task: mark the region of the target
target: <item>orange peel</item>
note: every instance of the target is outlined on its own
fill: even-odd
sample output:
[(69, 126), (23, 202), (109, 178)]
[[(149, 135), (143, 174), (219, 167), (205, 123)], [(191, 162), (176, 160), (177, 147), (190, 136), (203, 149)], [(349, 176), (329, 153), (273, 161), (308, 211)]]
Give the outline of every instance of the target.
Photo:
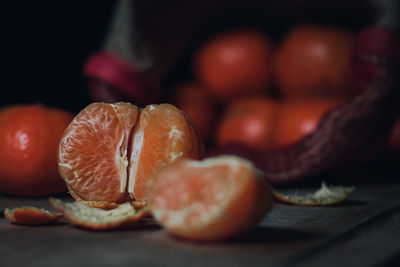
[(63, 214), (65, 218), (69, 220), (72, 223), (80, 227), (95, 230), (102, 230), (113, 229), (132, 224), (150, 215), (150, 213), (147, 208), (141, 209), (140, 210), (136, 209), (128, 202), (119, 205), (113, 209), (108, 209), (108, 210), (89, 206), (83, 202), (65, 202), (59, 199), (53, 198), (49, 198), (49, 201), (52, 207)]
[(278, 192), (275, 190), (273, 190), (273, 194), (275, 199), (281, 202), (297, 205), (322, 206), (337, 204), (343, 201), (356, 189), (352, 186), (327, 186), (323, 181), (320, 188), (314, 192), (306, 194), (297, 194), (299, 193), (291, 194), (286, 194)]
[(60, 213), (54, 213), (42, 208), (38, 208), (29, 206), (24, 206), (11, 209), (6, 208), (4, 212), (4, 216), (10, 221), (15, 224), (28, 225), (41, 225), (54, 223), (64, 216)]

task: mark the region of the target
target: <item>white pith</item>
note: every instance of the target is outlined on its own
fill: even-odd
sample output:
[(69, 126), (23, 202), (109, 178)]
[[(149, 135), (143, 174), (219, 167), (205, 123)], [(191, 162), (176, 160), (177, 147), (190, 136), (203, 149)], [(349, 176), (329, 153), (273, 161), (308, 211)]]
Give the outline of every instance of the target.
[[(108, 117), (106, 113), (98, 113), (88, 116), (85, 112), (90, 109), (97, 104), (90, 105), (74, 118), (65, 132), (66, 133), (62, 138), (59, 145), (59, 160), (58, 164), (59, 168), (68, 169), (72, 175), (65, 175), (63, 178), (67, 185), (71, 185), (75, 182), (81, 180), (81, 173), (72, 166), (74, 166), (73, 161), (79, 160), (79, 158), (73, 159), (72, 161), (65, 159), (62, 146), (68, 144), (75, 133), (85, 126), (93, 129), (93, 126), (96, 125), (99, 116), (106, 116), (105, 122), (99, 127), (98, 131), (109, 128), (110, 117)], [(113, 160), (118, 170), (117, 169), (120, 179), (120, 186), (119, 190), (122, 194), (125, 190), (127, 182), (127, 169), (128, 165), (127, 152), (124, 148), (124, 142), (128, 142), (129, 134), (124, 130), (116, 145), (116, 149)], [(93, 173), (97, 173), (98, 169), (102, 169), (100, 164), (93, 169)], [(110, 104), (114, 111), (118, 112), (116, 105)], [(81, 120), (80, 114), (84, 115), (84, 120)], [(85, 188), (85, 183), (81, 186)], [(97, 179), (94, 176), (93, 179)], [(89, 183), (89, 180), (85, 182)]]
[(170, 131), (169, 133), (169, 137), (171, 140), (174, 136), (176, 139), (176, 140), (183, 141), (183, 137), (184, 133), (183, 131), (179, 131), (176, 126), (172, 126)]
[[(67, 135), (63, 136), (60, 141), (58, 149), (59, 154), (58, 167), (65, 168), (70, 169), (68, 170), (73, 170), (73, 166), (67, 163), (64, 163), (64, 153), (62, 153), (62, 146), (65, 142), (66, 144), (68, 139), (72, 134), (72, 131), (69, 131)], [(64, 182), (69, 185), (72, 181), (66, 176), (67, 177), (63, 177)], [(74, 171), (73, 171), (75, 179), (76, 178), (78, 174), (76, 173), (78, 172)], [(75, 117), (71, 123), (71, 124), (76, 123), (76, 119)]]
[[(126, 171), (128, 166), (127, 151), (121, 151), (123, 148), (123, 142), (129, 138), (129, 133), (128, 136), (125, 130), (124, 131), (118, 143), (114, 158), (115, 158), (115, 162), (117, 167), (118, 167), (118, 171), (120, 175), (120, 193), (124, 193), (126, 187), (127, 179), (127, 171)], [(118, 113), (118, 108), (116, 104), (110, 104), (110, 105), (114, 110), (117, 115)], [(121, 125), (122, 124), (124, 122), (120, 121)]]
[(61, 167), (67, 168), (72, 170), (74, 168), (69, 164), (65, 164), (60, 162), (59, 164), (58, 162), (58, 166)]
[(127, 172), (128, 162), (126, 154), (126, 152), (124, 156), (121, 156), (121, 148), (125, 137), (126, 136), (122, 135), (117, 147), (117, 149), (115, 153), (115, 162), (118, 167), (120, 176), (121, 177), (120, 184), (120, 192), (123, 193), (124, 193), (126, 187), (127, 179)]
[(135, 182), (136, 174), (139, 162), (139, 156), (142, 148), (144, 132), (142, 130), (138, 130), (138, 131), (134, 133), (133, 140), (133, 142), (131, 146), (133, 149), (129, 160), (130, 164), (129, 169), (128, 193), (132, 196), (134, 191)]

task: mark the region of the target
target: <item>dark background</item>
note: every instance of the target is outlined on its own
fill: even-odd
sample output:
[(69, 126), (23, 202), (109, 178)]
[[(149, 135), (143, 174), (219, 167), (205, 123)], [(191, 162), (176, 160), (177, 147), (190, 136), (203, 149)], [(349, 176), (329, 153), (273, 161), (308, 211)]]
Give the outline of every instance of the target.
[(2, 25), (3, 30), (2, 42), (3, 84), (1, 88), (1, 106), (13, 104), (30, 103), (37, 103), (64, 108), (73, 112), (78, 112), (90, 102), (87, 83), (82, 74), (82, 68), (88, 56), (100, 49), (107, 29), (114, 5), (116, 1), (10, 1), (1, 7), (4, 13)]
[[(60, 107), (76, 113), (90, 103), (87, 81), (81, 72), (89, 55), (100, 50), (111, 20), (111, 16), (117, 1), (99, 1), (89, 0), (87, 1), (10, 1), (2, 5), (3, 14), (2, 21), (2, 67), (1, 106), (13, 104), (30, 103), (41, 103), (45, 105)], [(316, 0), (306, 2), (312, 2), (317, 6), (321, 5), (313, 11), (299, 12), (292, 5), (298, 1), (269, 1), (280, 7), (272, 10), (267, 8), (265, 12), (254, 12), (261, 8), (253, 8), (247, 17), (242, 5), (249, 1), (205, 1), (204, 7), (211, 6), (205, 11), (206, 16), (200, 16), (202, 23), (210, 25), (204, 29), (216, 31), (215, 26), (229, 24), (231, 18), (235, 23), (249, 20), (258, 23), (256, 14), (260, 13), (260, 18), (269, 25), (269, 30), (275, 30), (271, 26), (290, 24), (297, 13), (323, 20), (334, 18), (330, 22), (342, 22), (346, 24), (352, 23), (358, 27), (363, 16), (354, 16), (354, 13), (360, 14), (361, 10), (357, 0), (349, 4), (344, 3), (345, 8), (334, 1), (328, 1), (331, 5), (326, 4), (322, 5)], [(180, 30), (185, 24), (179, 23), (173, 24), (177, 12), (181, 15), (185, 13), (185, 6), (189, 7), (189, 19), (192, 15), (194, 3), (181, 0), (169, 2), (144, 0), (136, 2), (141, 6), (141, 12), (137, 15), (145, 27), (148, 39), (155, 38), (162, 41), (161, 48), (165, 48), (164, 55), (171, 55), (177, 46), (173, 41), (180, 38), (172, 38), (171, 33), (176, 32), (180, 36), (185, 35)], [(188, 69), (187, 64), (182, 64), (175, 68), (171, 68), (170, 80), (177, 80)], [(331, 6), (347, 11), (348, 16), (337, 16)], [(236, 14), (234, 7), (236, 2), (240, 4)], [(264, 1), (252, 0), (251, 3), (263, 3)], [(168, 17), (167, 10), (171, 11), (172, 16)], [(287, 3), (291, 3), (292, 8), (287, 8)], [(193, 33), (192, 28), (186, 32)], [(283, 11), (281, 15), (277, 10)], [(162, 34), (168, 33), (164, 38)]]
[[(13, 104), (34, 103), (58, 107), (77, 113), (91, 102), (87, 81), (82, 72), (83, 67), (89, 55), (101, 49), (104, 38), (109, 26), (113, 10), (117, 1), (97, 1), (86, 1), (9, 1), (2, 5), (3, 14), (0, 18), (2, 27), (1, 41), (2, 47), (1, 54), (2, 76), (0, 103), (0, 107)], [(396, 155), (394, 160), (384, 157), (378, 159), (378, 164), (370, 164), (365, 172), (375, 171), (376, 165), (381, 175), (382, 168), (392, 176), (393, 166), (397, 172), (400, 155)], [(350, 9), (348, 19), (359, 26), (360, 16), (353, 16), (355, 9)], [(325, 20), (325, 15), (318, 10), (317, 14)], [(346, 17), (341, 16), (340, 20), (347, 22)], [(394, 165), (387, 169), (386, 165)], [(152, 7), (149, 3), (149, 7), (153, 12)]]

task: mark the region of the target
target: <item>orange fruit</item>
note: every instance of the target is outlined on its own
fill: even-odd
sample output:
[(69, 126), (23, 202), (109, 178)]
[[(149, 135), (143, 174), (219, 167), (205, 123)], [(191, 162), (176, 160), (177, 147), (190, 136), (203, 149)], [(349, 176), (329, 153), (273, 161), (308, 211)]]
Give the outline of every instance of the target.
[(199, 49), (194, 60), (194, 65), (195, 73), (200, 82), (215, 96), (224, 101), (229, 101), (232, 99), (247, 95), (259, 93), (267, 89), (269, 85), (271, 77), (270, 73), (272, 64), (272, 45), (269, 39), (262, 33), (255, 30), (245, 29), (227, 32), (219, 35), (209, 40)]
[(215, 104), (213, 99), (207, 91), (199, 85), (192, 83), (183, 83), (178, 86), (175, 90), (174, 95), (174, 102), (176, 106), (189, 116), (194, 123), (198, 130), (203, 140), (206, 141), (210, 138), (212, 131), (213, 122), (215, 117)]
[(2, 108), (0, 112), (0, 191), (4, 193), (21, 196), (43, 196), (66, 192), (65, 184), (58, 174), (57, 165), (57, 149), (63, 132), (74, 116), (66, 111), (59, 109), (31, 104), (33, 105), (18, 105)]
[(285, 97), (292, 98), (311, 96), (325, 96), (348, 97), (353, 95), (357, 92), (351, 68), (351, 56), (355, 38), (354, 34), (343, 29), (325, 26), (299, 25), (290, 31), (278, 49), (274, 62), (274, 75), (276, 78), (278, 88)]
[(98, 202), (103, 206), (103, 202), (118, 203), (133, 199), (137, 201), (145, 201), (145, 185), (147, 180), (156, 169), (181, 157), (187, 157), (200, 158), (204, 152), (203, 147), (195, 130), (185, 114), (170, 104), (150, 105), (141, 110), (131, 104), (119, 102), (114, 104), (94, 103), (82, 110), (73, 120), (64, 133), (60, 143), (58, 158), (59, 172), (69, 188), (71, 194), (75, 199), (86, 201), (91, 204)]
[(271, 207), (273, 199), (271, 189), (267, 181), (251, 162), (235, 156), (219, 156), (221, 157), (210, 158), (200, 161), (188, 159), (182, 159), (159, 169), (148, 182), (148, 206), (154, 218), (172, 234), (189, 239), (211, 241), (229, 238), (246, 232), (257, 224)]
[(275, 126), (272, 143), (274, 147), (280, 147), (289, 145), (298, 141), (315, 130), (319, 123), (322, 117), (327, 111), (332, 109), (345, 102), (343, 99), (314, 99), (310, 98), (308, 99), (289, 100), (283, 103), (279, 109), (278, 119)]
[(271, 140), (277, 118), (277, 112), (279, 107), (278, 103), (266, 97), (250, 97), (235, 102), (228, 106), (226, 111), (220, 120), (216, 135), (216, 141), (217, 145), (222, 146), (231, 143), (240, 143), (259, 150), (266, 150), (271, 148)]

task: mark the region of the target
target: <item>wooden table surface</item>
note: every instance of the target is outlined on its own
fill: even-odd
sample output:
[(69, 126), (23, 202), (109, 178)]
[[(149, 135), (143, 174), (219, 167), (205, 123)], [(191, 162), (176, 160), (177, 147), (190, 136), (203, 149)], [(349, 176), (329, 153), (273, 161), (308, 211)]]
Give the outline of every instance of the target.
[[(392, 182), (384, 184), (374, 184), (358, 186), (353, 194), (343, 204), (327, 207), (304, 207), (277, 203), (257, 227), (242, 237), (221, 243), (197, 243), (173, 238), (152, 222), (142, 224), (135, 228), (100, 232), (81, 229), (64, 221), (52, 226), (23, 226), (11, 224), (5, 217), (0, 217), (0, 266), (203, 266), (230, 266), (340, 266), (400, 266), (400, 183)], [(23, 199), (0, 196), (0, 209), (24, 205), (32, 205), (40, 207), (49, 207), (46, 199)]]

